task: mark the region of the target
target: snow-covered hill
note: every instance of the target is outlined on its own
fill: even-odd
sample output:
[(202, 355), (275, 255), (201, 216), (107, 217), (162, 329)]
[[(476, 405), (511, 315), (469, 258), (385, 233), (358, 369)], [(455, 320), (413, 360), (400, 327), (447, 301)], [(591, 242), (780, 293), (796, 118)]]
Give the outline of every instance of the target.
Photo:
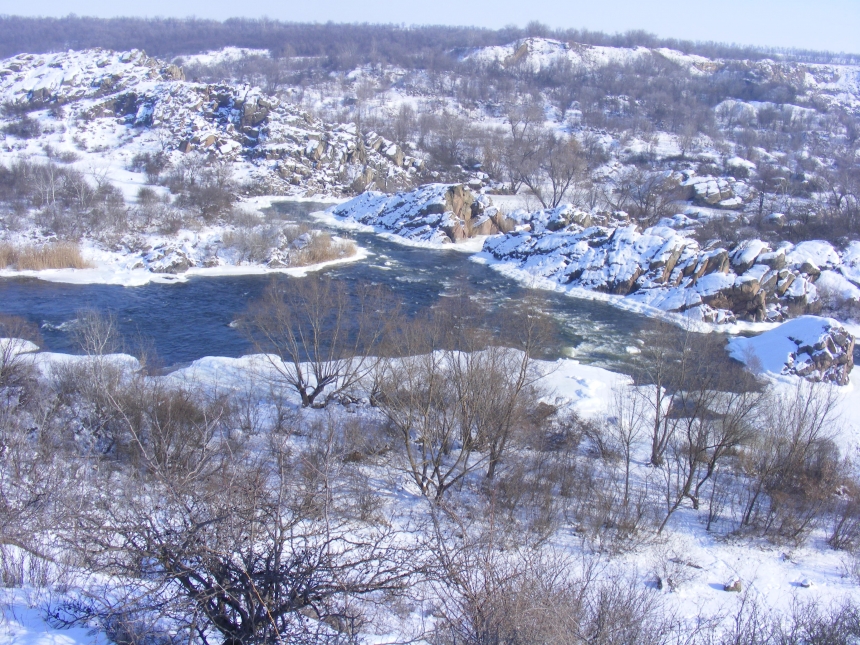
[(637, 47), (633, 48), (600, 46), (574, 43), (539, 37), (527, 37), (505, 45), (475, 48), (463, 55), (460, 59), (487, 65), (497, 64), (506, 69), (514, 69), (535, 74), (553, 67), (566, 67), (591, 71), (613, 64), (632, 64), (649, 57), (670, 62), (695, 75), (709, 76), (731, 65), (739, 66), (762, 82), (792, 79), (798, 87), (833, 104), (841, 104), (856, 108), (860, 105), (860, 69), (853, 65), (801, 63), (768, 59), (753, 61), (730, 61), (710, 58), (666, 48)]
[[(398, 146), (371, 132), (362, 137), (353, 126), (323, 123), (306, 112), (262, 92), (259, 88), (237, 84), (208, 84), (187, 82), (180, 67), (147, 56), (143, 51), (117, 52), (98, 49), (45, 55), (23, 54), (0, 62), (0, 102), (6, 106), (0, 125), (8, 132), (0, 148), (0, 159), (14, 159), (26, 154), (40, 155), (49, 145), (53, 153), (74, 152), (86, 164), (112, 168), (113, 175), (122, 175), (136, 154), (162, 152), (174, 159), (195, 150), (214, 158), (231, 164), (257, 194), (334, 194), (363, 189), (379, 175), (395, 185), (400, 177), (405, 185), (422, 166), (421, 162), (405, 154)], [(41, 133), (39, 137), (15, 136), (8, 126), (25, 115), (39, 123)], [(143, 182), (143, 178), (126, 176), (128, 183)]]

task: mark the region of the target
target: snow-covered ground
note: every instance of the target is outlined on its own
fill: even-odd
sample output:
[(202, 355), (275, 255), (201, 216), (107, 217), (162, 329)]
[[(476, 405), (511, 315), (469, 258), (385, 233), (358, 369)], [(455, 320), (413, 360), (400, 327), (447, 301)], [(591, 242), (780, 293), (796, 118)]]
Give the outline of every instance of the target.
[[(754, 538), (725, 538), (704, 529), (703, 514), (685, 506), (676, 514), (663, 536), (643, 541), (641, 545), (618, 556), (601, 556), (604, 562), (599, 575), (608, 577), (621, 572), (651, 590), (678, 619), (694, 621), (703, 617), (721, 619), (727, 627), (744, 602), (754, 600), (771, 612), (788, 612), (794, 603), (814, 602), (825, 607), (849, 598), (860, 601), (860, 587), (849, 571), (852, 565), (846, 552), (835, 551), (824, 543), (824, 529), (818, 529), (802, 546), (779, 545)], [(580, 364), (574, 360), (562, 359), (552, 363), (540, 363), (548, 388), (547, 400), (570, 407), (583, 416), (600, 422), (610, 414), (617, 389), (630, 386), (630, 378), (600, 368)], [(44, 610), (52, 596), (46, 589), (6, 589), (0, 595), (3, 619), (0, 623), (0, 641), (16, 645), (96, 645), (105, 642), (103, 636), (83, 629), (59, 630), (46, 623)], [(269, 380), (275, 373), (268, 358), (258, 355), (235, 358), (206, 357), (161, 379), (217, 390), (221, 394), (232, 389), (247, 393), (249, 384), (258, 386), (264, 403)], [(849, 386), (839, 389), (843, 426), (842, 448), (850, 456), (860, 451), (860, 394), (855, 373)], [(647, 465), (648, 447), (643, 436), (635, 445), (632, 477), (658, 485), (656, 470)], [(582, 540), (573, 530), (563, 529), (551, 537), (552, 547), (576, 556), (582, 554)], [(377, 414), (365, 405), (343, 407), (335, 404), (324, 410), (304, 410), (307, 422), (318, 416), (351, 414), (368, 415)], [(757, 345), (764, 369), (775, 372), (784, 349), (763, 341)], [(56, 362), (87, 361), (85, 357), (32, 353), (43, 372)], [(407, 487), (393, 491), (379, 491), (397, 503), (418, 504), (420, 497)], [(771, 374), (777, 387), (792, 388), (798, 377)], [(743, 582), (744, 594), (726, 592), (723, 585), (737, 578)], [(801, 320), (783, 325), (788, 331), (803, 326), (808, 331), (820, 321)], [(655, 575), (664, 576), (671, 575), (673, 588), (655, 589)], [(110, 359), (135, 367), (133, 358), (120, 355)], [(730, 349), (735, 353), (742, 344), (737, 341)]]
[[(303, 266), (271, 266), (267, 263), (248, 262), (242, 261), (213, 266), (192, 266), (180, 272), (166, 272), (151, 268), (146, 268), (139, 255), (119, 252), (106, 251), (94, 245), (87, 245), (82, 248), (82, 256), (93, 267), (78, 269), (12, 270), (8, 269), (0, 270), (0, 277), (30, 277), (51, 282), (74, 284), (102, 284), (128, 286), (139, 286), (153, 282), (162, 283), (184, 282), (193, 277), (210, 277), (279, 274), (301, 277), (330, 266), (358, 261), (367, 257), (367, 250), (357, 247), (351, 256)], [(182, 245), (182, 251), (190, 249), (192, 253), (183, 253), (184, 257), (194, 257), (194, 250), (200, 249), (200, 238), (195, 234), (195, 241), (188, 246)], [(171, 239), (172, 243), (184, 241), (180, 237)], [(220, 237), (221, 232), (216, 230), (213, 235)]]

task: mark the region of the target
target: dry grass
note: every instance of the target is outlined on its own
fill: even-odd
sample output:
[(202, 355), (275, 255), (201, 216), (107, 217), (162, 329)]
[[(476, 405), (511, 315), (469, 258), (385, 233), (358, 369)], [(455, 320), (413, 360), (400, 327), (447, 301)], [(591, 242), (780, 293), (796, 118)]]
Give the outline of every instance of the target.
[(88, 268), (92, 266), (82, 258), (78, 244), (71, 242), (54, 242), (39, 246), (28, 245), (18, 246), (5, 242), (0, 244), (0, 268), (13, 268), (19, 270), (32, 270), (37, 271), (49, 269), (78, 268)]
[(334, 240), (329, 233), (321, 233), (311, 237), (309, 244), (300, 250), (290, 253), (290, 266), (307, 266), (333, 260), (349, 257), (355, 254), (358, 249), (352, 240)]

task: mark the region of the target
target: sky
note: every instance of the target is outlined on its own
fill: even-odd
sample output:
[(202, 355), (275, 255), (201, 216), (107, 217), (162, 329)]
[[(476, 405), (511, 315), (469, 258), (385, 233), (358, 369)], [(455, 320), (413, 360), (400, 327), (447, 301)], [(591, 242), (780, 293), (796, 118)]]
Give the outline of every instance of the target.
[(611, 33), (640, 29), (665, 37), (764, 46), (840, 51), (860, 53), (860, 0), (527, 0), (373, 0), (366, 2), (351, 0), (257, 0), (252, 3), (238, 3), (233, 0), (148, 0), (142, 3), (130, 3), (113, 0), (30, 0), (12, 5), (11, 0), (0, 0), (0, 14), (62, 16), (72, 13), (82, 16), (110, 17), (124, 15), (226, 19), (232, 17), (267, 18), (298, 22), (366, 22), (414, 25), (423, 24), (469, 25), (496, 28), (512, 25), (523, 26), (535, 20), (554, 28), (583, 28)]

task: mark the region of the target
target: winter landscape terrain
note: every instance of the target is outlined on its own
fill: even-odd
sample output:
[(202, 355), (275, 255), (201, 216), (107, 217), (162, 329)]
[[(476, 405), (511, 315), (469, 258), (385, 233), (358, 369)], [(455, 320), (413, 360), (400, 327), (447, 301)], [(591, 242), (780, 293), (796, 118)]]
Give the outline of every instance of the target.
[[(860, 59), (844, 54), (761, 50), (543, 28), (488, 30), (235, 22), (225, 37), (221, 23), (64, 19), (61, 39), (49, 20), (0, 18), (0, 478), (0, 641), (25, 644), (338, 643), (516, 644), (521, 643), (857, 643), (860, 635), (860, 390), (854, 368), (860, 324)], [(123, 335), (120, 302), (136, 289), (156, 294), (204, 279), (217, 293), (180, 324), (192, 328), (205, 316), (226, 315), (247, 351), (229, 351), (214, 338), (192, 362), (165, 361), (152, 351), (159, 327)], [(610, 324), (578, 336), (565, 314), (597, 301), (639, 321), (610, 363), (569, 339), (622, 334)], [(493, 291), (464, 272), (429, 276), (424, 259), (454, 252), (505, 282)], [(58, 283), (82, 300), (74, 317), (57, 325), (44, 318), (43, 283)], [(379, 236), (404, 247), (414, 259), (396, 262), (359, 236)], [(113, 298), (89, 301), (93, 286), (113, 285)], [(224, 312), (211, 303), (238, 299), (243, 308)], [(304, 204), (309, 216), (289, 215), (284, 203)], [(75, 353), (52, 351), (58, 334)]]

